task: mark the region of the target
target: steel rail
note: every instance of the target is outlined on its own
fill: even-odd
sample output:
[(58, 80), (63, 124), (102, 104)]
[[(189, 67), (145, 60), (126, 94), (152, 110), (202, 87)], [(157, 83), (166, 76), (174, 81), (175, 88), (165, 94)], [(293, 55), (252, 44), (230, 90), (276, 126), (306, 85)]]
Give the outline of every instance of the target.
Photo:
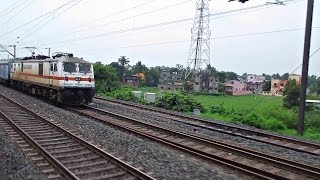
[[(306, 153), (314, 155), (320, 155), (320, 144), (296, 139), (279, 135), (274, 134), (251, 129), (248, 129), (236, 126), (225, 124), (196, 117), (189, 116), (179, 113), (173, 113), (163, 109), (152, 107), (148, 107), (134, 103), (117, 100), (113, 100), (105, 98), (99, 97), (94, 97), (97, 99), (111, 102), (112, 103), (120, 104), (136, 108), (142, 109), (159, 113), (171, 116), (181, 118), (179, 119), (171, 119), (171, 120), (202, 128), (211, 130), (217, 132), (231, 135), (265, 143), (292, 150)], [(285, 145), (286, 143), (290, 143), (312, 148), (317, 149), (312, 151), (301, 148), (292, 147)], [(271, 138), (275, 140), (284, 141), (283, 143), (276, 143), (272, 141), (269, 141), (263, 137)], [(254, 136), (250, 136), (237, 133), (238, 131), (246, 133), (250, 133), (254, 135), (260, 136), (261, 138)]]
[[(47, 119), (31, 110), (17, 102), (2, 94), (0, 96), (18, 107), (23, 111), (38, 119), (52, 127), (56, 130), (64, 134), (68, 137), (77, 142), (108, 161), (114, 164), (126, 172), (139, 179), (148, 180), (153, 180), (154, 178), (119, 159), (108, 153), (88, 142), (76, 136), (68, 131), (49, 121)], [(0, 115), (6, 119), (10, 125), (22, 135), (27, 141), (29, 143), (39, 151), (62, 175), (68, 179), (80, 179), (69, 170), (61, 163), (56, 159), (39, 144), (30, 136), (16, 124), (6, 115), (0, 110)]]
[[(207, 139), (175, 130), (172, 130), (136, 120), (132, 118), (127, 117), (96, 108), (88, 106), (86, 107), (90, 109), (103, 114), (118, 118), (124, 119), (135, 123), (140, 125), (147, 126), (149, 130), (151, 128), (159, 130), (164, 131), (170, 134), (174, 134), (185, 137), (190, 138), (199, 142), (206, 143), (214, 146), (219, 148), (238, 153), (244, 154), (247, 156), (257, 158), (266, 162), (271, 163), (277, 164), (278, 166), (282, 166), (286, 169), (290, 171), (297, 171), (301, 174), (306, 174), (313, 177), (320, 177), (320, 169), (315, 167), (295, 162), (281, 158), (271, 156), (266, 154), (232, 145), (215, 141), (211, 139)], [(135, 125), (128, 126), (124, 125), (119, 122), (114, 122), (103, 120), (96, 116), (88, 114), (81, 110), (72, 108), (69, 108), (69, 110), (76, 112), (94, 119), (99, 121), (99, 122), (111, 124), (139, 134), (161, 142), (165, 141), (167, 144), (177, 146), (183, 150), (187, 149), (189, 153), (194, 153), (203, 157), (209, 158), (209, 159), (222, 164), (236, 168), (246, 173), (266, 179), (270, 178), (275, 179), (286, 179), (284, 177), (255, 168), (248, 166), (216, 156), (206, 152), (185, 146), (181, 146), (181, 144), (171, 141), (169, 141), (163, 138), (151, 135), (140, 130), (134, 127)]]

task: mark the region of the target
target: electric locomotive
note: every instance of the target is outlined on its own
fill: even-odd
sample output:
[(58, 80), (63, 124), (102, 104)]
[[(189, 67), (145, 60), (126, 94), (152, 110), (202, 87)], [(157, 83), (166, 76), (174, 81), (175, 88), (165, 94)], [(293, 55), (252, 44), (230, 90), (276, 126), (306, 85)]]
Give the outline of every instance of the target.
[[(92, 63), (86, 61), (81, 58), (73, 57), (73, 54), (69, 53), (55, 53), (51, 58), (44, 56), (34, 56), (26, 58), (10, 60), (2, 63), (0, 61), (0, 77), (2, 80), (10, 83), (10, 85), (21, 89), (35, 95), (43, 96), (53, 101), (69, 105), (74, 105), (87, 104), (91, 103), (94, 95), (94, 89), (95, 85), (93, 67)], [(6, 67), (9, 71), (8, 76), (3, 72)], [(7, 77), (8, 81), (1, 77)]]

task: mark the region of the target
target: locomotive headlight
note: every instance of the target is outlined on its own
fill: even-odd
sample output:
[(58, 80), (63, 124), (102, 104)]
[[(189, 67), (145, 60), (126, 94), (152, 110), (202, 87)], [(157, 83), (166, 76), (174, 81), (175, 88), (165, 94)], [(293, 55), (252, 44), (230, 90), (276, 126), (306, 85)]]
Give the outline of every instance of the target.
[(66, 81), (68, 81), (68, 77), (66, 75), (65, 80)]

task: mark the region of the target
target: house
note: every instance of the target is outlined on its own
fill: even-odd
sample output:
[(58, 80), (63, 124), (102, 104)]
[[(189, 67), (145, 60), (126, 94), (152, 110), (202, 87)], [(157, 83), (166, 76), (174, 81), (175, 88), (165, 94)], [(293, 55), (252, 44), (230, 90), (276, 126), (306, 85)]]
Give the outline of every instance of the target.
[(256, 94), (260, 94), (263, 93), (263, 89), (265, 82), (265, 77), (261, 75), (249, 74), (248, 76), (247, 74), (246, 83), (247, 84), (246, 89), (248, 91), (250, 91)]
[(289, 75), (288, 81), (289, 80), (296, 80), (297, 84), (297, 85), (301, 85), (301, 75), (293, 74)]
[(172, 71), (168, 68), (162, 68), (160, 75), (158, 87), (159, 90), (164, 91), (177, 91), (184, 90), (184, 86), (182, 82), (182, 78), (183, 76), (182, 72), (178, 72)]
[(285, 87), (288, 83), (288, 80), (282, 80), (276, 79), (272, 79), (271, 82), (271, 94), (274, 95), (282, 95)]
[(136, 87), (140, 86), (141, 82), (142, 81), (141, 76), (137, 75), (130, 75), (132, 76), (128, 75), (125, 75), (123, 78), (123, 84), (130, 86), (132, 86)]
[(230, 80), (225, 83), (225, 92), (230, 95), (238, 96), (241, 95), (245, 95), (252, 94), (252, 92), (247, 90), (247, 84), (236, 80)]
[(172, 72), (168, 69), (162, 69), (160, 74), (159, 83), (164, 84), (170, 82), (181, 82), (182, 80), (182, 75), (183, 77), (182, 73), (176, 72)]
[(199, 72), (195, 77), (193, 85), (193, 90), (197, 92), (202, 91), (204, 91), (212, 93), (217, 93), (218, 91), (218, 80), (212, 75), (210, 75), (204, 71), (203, 72)]

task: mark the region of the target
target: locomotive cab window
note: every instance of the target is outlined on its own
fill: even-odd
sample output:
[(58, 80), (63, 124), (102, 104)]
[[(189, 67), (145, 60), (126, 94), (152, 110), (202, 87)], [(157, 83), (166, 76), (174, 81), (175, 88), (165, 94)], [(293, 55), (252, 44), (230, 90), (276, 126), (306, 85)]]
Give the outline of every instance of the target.
[(71, 72), (76, 72), (76, 64), (74, 63), (69, 62), (65, 62), (63, 65), (64, 71), (66, 72), (73, 73)]
[(91, 64), (79, 64), (79, 72), (82, 73), (90, 73), (91, 71)]
[(53, 71), (53, 64), (50, 64), (50, 71)]

